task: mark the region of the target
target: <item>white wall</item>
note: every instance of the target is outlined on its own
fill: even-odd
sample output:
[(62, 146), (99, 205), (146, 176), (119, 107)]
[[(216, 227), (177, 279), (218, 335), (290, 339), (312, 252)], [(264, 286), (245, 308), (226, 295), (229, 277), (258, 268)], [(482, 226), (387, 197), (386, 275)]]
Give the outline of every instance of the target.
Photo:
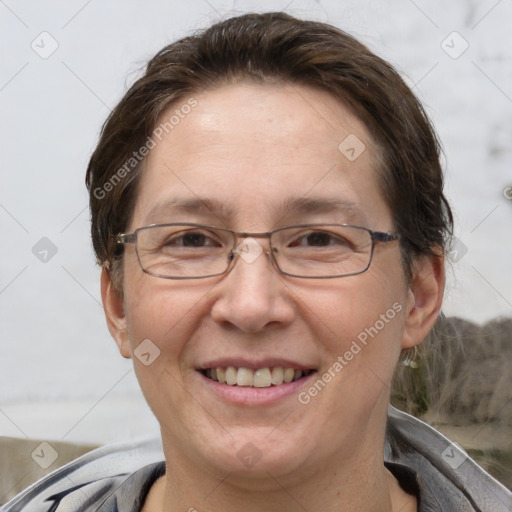
[[(427, 106), (439, 132), (446, 152), (447, 190), (456, 214), (457, 234), (467, 251), (453, 267), (444, 312), (481, 322), (496, 316), (512, 314), (512, 202), (505, 198), (503, 190), (512, 185), (512, 38), (510, 28), (511, 2), (481, 1), (309, 1), (303, 0), (227, 2), (218, 0), (160, 1), (7, 1), (0, 3), (1, 43), (0, 92), (2, 156), (0, 197), (1, 255), (0, 280), (0, 435), (103, 442), (156, 431), (156, 425), (142, 400), (130, 364), (119, 356), (105, 326), (99, 296), (99, 271), (94, 262), (88, 234), (89, 226), (84, 171), (102, 122), (136, 75), (136, 70), (164, 44), (232, 13), (286, 9), (290, 14), (330, 22), (354, 34), (399, 68)], [(440, 45), (455, 30), (470, 45), (458, 59), (451, 58)], [(33, 253), (33, 247), (46, 236), (58, 251), (43, 264)], [(443, 45), (454, 54), (460, 51), (465, 43), (452, 34)], [(31, 47), (31, 42), (44, 57), (56, 43), (59, 47), (47, 58), (41, 58)], [(56, 42), (45, 36), (38, 36), (46, 30)]]

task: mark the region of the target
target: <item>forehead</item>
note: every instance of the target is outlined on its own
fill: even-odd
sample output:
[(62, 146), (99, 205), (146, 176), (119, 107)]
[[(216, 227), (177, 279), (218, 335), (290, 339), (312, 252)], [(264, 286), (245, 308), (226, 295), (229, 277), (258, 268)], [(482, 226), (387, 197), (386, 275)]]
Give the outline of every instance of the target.
[[(269, 85), (241, 82), (201, 92), (176, 103), (161, 116), (154, 131), (155, 146), (147, 157), (139, 184), (134, 219), (135, 227), (150, 223), (167, 222), (190, 215), (216, 214), (224, 224), (226, 220), (255, 225), (271, 224), (282, 214), (321, 215), (336, 214), (339, 220), (357, 219), (360, 224), (373, 218), (384, 220), (389, 213), (379, 190), (377, 175), (377, 151), (363, 123), (340, 101), (324, 91), (300, 85)], [(194, 104), (194, 109), (182, 108), (187, 104)]]

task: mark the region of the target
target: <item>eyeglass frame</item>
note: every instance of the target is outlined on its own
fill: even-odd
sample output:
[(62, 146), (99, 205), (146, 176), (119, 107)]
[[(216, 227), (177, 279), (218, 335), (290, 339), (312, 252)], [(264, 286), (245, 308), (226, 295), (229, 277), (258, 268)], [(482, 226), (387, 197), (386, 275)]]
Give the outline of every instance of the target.
[[(272, 264), (282, 275), (306, 279), (326, 279), (346, 277), (362, 274), (368, 270), (373, 259), (374, 249), (376, 243), (388, 243), (401, 239), (400, 233), (375, 231), (365, 227), (347, 224), (324, 224), (320, 223), (291, 225), (266, 232), (253, 233), (245, 232), (238, 232), (228, 228), (195, 223), (167, 223), (163, 224), (152, 224), (136, 228), (132, 233), (120, 233), (116, 235), (116, 244), (123, 245), (134, 244), (138, 262), (143, 272), (154, 277), (165, 279), (181, 280), (202, 279), (224, 275), (233, 267), (236, 261), (235, 257), (238, 239), (257, 238), (268, 238), (270, 250), (263, 250), (269, 257)], [(280, 267), (274, 254), (274, 248), (271, 243), (271, 237), (274, 233), (292, 228), (296, 228), (319, 227), (320, 226), (326, 227), (333, 226), (344, 227), (360, 229), (369, 233), (372, 245), (370, 251), (368, 264), (363, 270), (340, 275), (326, 276), (303, 276), (284, 272)], [(140, 260), (137, 243), (137, 235), (140, 231), (150, 229), (156, 227), (165, 227), (168, 226), (182, 226), (212, 229), (226, 231), (230, 233), (234, 236), (234, 243), (232, 248), (227, 255), (229, 260), (226, 268), (223, 272), (201, 276), (170, 276), (153, 273), (145, 269)]]

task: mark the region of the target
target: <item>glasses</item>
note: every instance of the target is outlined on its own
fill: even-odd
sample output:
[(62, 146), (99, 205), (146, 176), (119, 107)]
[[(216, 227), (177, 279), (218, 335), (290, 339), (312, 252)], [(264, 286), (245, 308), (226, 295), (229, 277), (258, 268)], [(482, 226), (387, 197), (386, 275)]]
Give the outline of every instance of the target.
[[(232, 268), (238, 256), (250, 263), (265, 251), (275, 268), (285, 275), (302, 278), (334, 278), (361, 274), (369, 268), (376, 243), (388, 243), (399, 239), (399, 235), (391, 232), (378, 232), (362, 227), (340, 224), (306, 224), (286, 227), (263, 233), (236, 232), (226, 228), (190, 223), (172, 223), (174, 224), (151, 225), (139, 228), (132, 233), (116, 235), (117, 244), (134, 244), (139, 264), (144, 272), (153, 276), (169, 279), (198, 279), (222, 275)], [(264, 250), (255, 239), (268, 238), (270, 250)]]

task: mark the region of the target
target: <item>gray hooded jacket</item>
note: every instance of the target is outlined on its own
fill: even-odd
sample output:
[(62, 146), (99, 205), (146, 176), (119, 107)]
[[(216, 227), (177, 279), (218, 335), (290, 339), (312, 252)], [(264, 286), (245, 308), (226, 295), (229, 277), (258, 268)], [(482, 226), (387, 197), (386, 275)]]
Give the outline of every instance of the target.
[[(459, 448), (434, 429), (417, 419), (390, 406), (388, 416), (388, 428), (384, 464), (395, 476), (404, 490), (417, 496), (419, 512), (512, 512), (512, 493), (485, 472)], [(139, 512), (153, 482), (166, 472), (161, 442), (157, 439), (141, 442), (106, 446), (90, 452), (43, 478), (10, 501), (2, 508), (0, 512), (83, 512), (87, 511), (110, 512)]]

